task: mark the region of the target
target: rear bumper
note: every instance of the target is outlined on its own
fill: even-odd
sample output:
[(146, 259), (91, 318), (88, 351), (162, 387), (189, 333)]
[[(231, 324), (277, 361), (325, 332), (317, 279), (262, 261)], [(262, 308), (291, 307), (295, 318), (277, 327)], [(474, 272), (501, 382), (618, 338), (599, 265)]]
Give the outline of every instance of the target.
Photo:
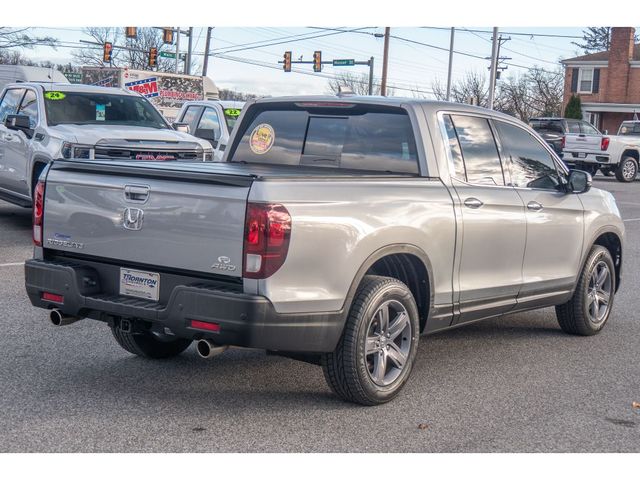
[[(68, 315), (91, 318), (111, 322), (127, 319), (151, 329), (164, 332), (168, 329), (177, 337), (195, 339), (207, 338), (218, 344), (291, 352), (328, 352), (333, 351), (342, 332), (344, 317), (342, 312), (300, 314), (279, 314), (266, 297), (245, 294), (228, 286), (195, 279), (191, 283), (174, 286), (165, 304), (104, 292), (101, 288), (101, 280), (110, 276), (110, 269), (118, 268), (111, 265), (96, 268), (95, 262), (87, 264), (63, 261), (30, 260), (25, 263), (25, 280), (27, 293), (33, 306), (45, 309), (57, 308)], [(192, 328), (191, 320), (217, 323), (220, 327), (218, 333)], [(64, 296), (64, 301), (60, 304), (41, 299), (44, 292)]]
[(597, 164), (602, 164), (606, 165), (610, 163), (610, 156), (607, 152), (597, 153), (586, 153), (584, 157), (575, 156), (586, 152), (576, 152), (564, 150), (562, 159), (565, 163), (578, 165), (582, 163)]

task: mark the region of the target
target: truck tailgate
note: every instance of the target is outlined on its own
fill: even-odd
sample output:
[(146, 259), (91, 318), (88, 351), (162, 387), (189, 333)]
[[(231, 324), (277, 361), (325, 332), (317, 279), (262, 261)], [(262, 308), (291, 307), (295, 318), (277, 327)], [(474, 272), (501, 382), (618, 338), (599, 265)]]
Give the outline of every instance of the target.
[(44, 248), (118, 261), (121, 266), (145, 265), (238, 277), (242, 276), (242, 256), (245, 212), (248, 193), (254, 178), (250, 175), (226, 174), (208, 170), (203, 164), (129, 165), (118, 163), (102, 164), (94, 162), (54, 162), (47, 178), (46, 186), (43, 243)]

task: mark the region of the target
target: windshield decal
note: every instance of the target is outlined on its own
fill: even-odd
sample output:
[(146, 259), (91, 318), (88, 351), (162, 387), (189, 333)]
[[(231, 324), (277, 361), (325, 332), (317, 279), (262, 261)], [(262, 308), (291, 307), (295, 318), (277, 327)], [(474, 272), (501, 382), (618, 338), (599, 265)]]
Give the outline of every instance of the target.
[(224, 114), (229, 117), (236, 117), (240, 116), (241, 110), (242, 109), (232, 108), (227, 108), (225, 109), (224, 110)]
[(106, 105), (104, 104), (96, 104), (96, 121), (105, 121), (106, 119)]
[(272, 148), (275, 138), (275, 133), (273, 127), (268, 124), (264, 123), (256, 126), (252, 132), (249, 141), (252, 152), (258, 155), (266, 154)]
[(63, 92), (55, 91), (48, 91), (44, 93), (44, 97), (49, 100), (63, 100), (66, 96)]

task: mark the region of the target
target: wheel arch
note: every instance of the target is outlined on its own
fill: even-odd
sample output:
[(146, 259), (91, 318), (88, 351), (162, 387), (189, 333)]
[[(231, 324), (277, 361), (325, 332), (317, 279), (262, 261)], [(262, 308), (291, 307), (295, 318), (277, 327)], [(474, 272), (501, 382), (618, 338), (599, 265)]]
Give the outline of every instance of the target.
[(343, 309), (347, 315), (358, 288), (366, 274), (373, 274), (395, 278), (406, 284), (411, 291), (418, 307), (421, 332), (424, 331), (434, 299), (432, 263), (425, 252), (417, 246), (409, 244), (393, 244), (381, 248), (371, 254), (360, 267), (351, 283)]
[(630, 157), (635, 158), (636, 162), (640, 162), (640, 154), (638, 150), (637, 149), (629, 148), (625, 148), (620, 158), (623, 159), (626, 157)]
[(589, 250), (595, 245), (599, 245), (607, 249), (611, 255), (614, 263), (616, 282), (616, 292), (618, 291), (621, 279), (622, 257), (622, 239), (615, 231), (601, 231), (596, 234)]

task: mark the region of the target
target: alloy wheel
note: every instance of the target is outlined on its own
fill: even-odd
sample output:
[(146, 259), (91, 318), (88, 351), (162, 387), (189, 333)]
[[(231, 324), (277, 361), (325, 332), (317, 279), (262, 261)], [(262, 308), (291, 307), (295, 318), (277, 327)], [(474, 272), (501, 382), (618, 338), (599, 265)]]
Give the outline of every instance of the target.
[(385, 302), (377, 309), (368, 324), (365, 349), (365, 355), (369, 376), (374, 383), (380, 386), (386, 386), (391, 384), (400, 376), (406, 365), (410, 353), (412, 337), (412, 327), (407, 310), (399, 301), (390, 300)]
[(597, 263), (590, 276), (587, 288), (587, 308), (589, 319), (592, 323), (598, 325), (606, 320), (610, 307), (610, 303), (612, 292), (612, 276), (609, 267), (603, 260)]

